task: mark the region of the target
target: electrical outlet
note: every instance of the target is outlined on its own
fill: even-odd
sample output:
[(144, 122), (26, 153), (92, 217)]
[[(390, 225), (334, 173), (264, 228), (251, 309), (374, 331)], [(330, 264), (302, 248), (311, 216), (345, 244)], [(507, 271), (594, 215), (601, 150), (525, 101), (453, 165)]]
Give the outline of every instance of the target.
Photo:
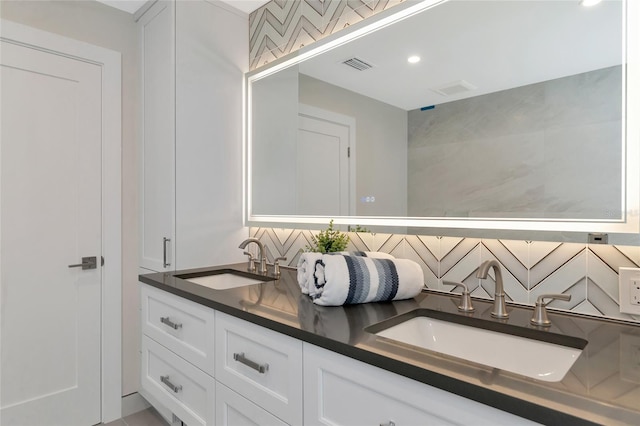
[(640, 268), (631, 268), (621, 267), (619, 270), (619, 298), (620, 312), (636, 315), (640, 315)]
[(629, 292), (630, 298), (630, 303), (633, 305), (640, 305), (640, 280), (637, 280), (633, 279), (630, 284)]

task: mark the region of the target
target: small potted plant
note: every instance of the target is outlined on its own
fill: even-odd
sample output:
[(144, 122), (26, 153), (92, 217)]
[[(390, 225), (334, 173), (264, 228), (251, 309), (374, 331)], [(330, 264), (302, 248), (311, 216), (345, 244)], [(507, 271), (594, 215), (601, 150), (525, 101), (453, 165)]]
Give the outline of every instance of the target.
[(311, 252), (328, 253), (345, 251), (349, 242), (349, 238), (347, 234), (333, 228), (333, 218), (329, 223), (329, 227), (325, 230), (320, 232), (315, 236), (311, 235), (311, 246), (306, 246), (306, 250)]

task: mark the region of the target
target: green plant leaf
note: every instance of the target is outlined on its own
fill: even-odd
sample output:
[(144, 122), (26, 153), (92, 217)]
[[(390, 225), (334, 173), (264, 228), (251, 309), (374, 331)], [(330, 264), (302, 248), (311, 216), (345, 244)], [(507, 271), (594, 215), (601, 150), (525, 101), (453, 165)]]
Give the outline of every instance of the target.
[(316, 236), (311, 235), (311, 245), (306, 246), (306, 251), (323, 253), (327, 253), (345, 251), (349, 242), (349, 238), (347, 234), (333, 228), (333, 218), (329, 223), (328, 229), (319, 232)]

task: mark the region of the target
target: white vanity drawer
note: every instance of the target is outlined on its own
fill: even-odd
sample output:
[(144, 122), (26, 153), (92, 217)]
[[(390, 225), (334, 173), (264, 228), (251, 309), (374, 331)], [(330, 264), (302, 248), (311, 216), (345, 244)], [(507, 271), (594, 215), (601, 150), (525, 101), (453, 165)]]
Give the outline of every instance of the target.
[(216, 371), (215, 376), (217, 380), (273, 414), (287, 423), (297, 425), (302, 424), (302, 341), (292, 338), (220, 312), (216, 312)]
[(183, 298), (143, 284), (141, 287), (142, 333), (152, 338), (209, 374), (214, 375), (214, 310)]
[(403, 377), (339, 354), (305, 343), (304, 348), (304, 424), (308, 426), (315, 425), (349, 426), (368, 425), (393, 425), (397, 426), (434, 424), (439, 425), (471, 424), (476, 425), (531, 425), (536, 423), (459, 396)]
[(288, 426), (284, 422), (217, 381), (216, 384), (216, 426)]
[(144, 393), (149, 393), (163, 406), (170, 410), (186, 424), (191, 426), (198, 425), (214, 425), (215, 417), (215, 381), (212, 377), (185, 361), (150, 338), (143, 336), (142, 343), (141, 384)]

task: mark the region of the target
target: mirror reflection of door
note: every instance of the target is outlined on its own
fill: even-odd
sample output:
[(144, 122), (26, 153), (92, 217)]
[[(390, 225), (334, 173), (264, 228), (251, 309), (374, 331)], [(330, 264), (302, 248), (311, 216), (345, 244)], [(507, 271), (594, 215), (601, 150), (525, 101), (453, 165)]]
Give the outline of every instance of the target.
[(301, 105), (298, 121), (298, 133), (296, 149), (296, 212), (301, 215), (344, 216), (355, 213), (350, 211), (351, 199), (354, 195), (351, 190), (350, 168), (355, 156), (355, 151), (352, 147), (356, 142), (351, 140), (355, 124), (352, 118), (314, 108), (307, 107)]

